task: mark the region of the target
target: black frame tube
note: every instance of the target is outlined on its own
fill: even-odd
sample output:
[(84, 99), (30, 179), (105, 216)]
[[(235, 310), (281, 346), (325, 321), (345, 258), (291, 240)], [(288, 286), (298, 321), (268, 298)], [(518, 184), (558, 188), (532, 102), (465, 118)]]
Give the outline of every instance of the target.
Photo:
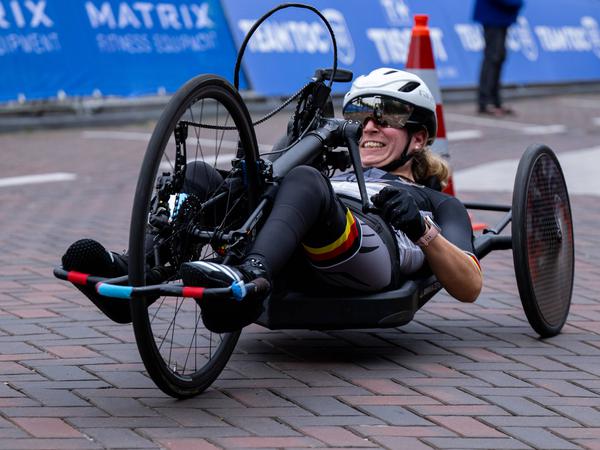
[(474, 242), (474, 252), (478, 259), (482, 258), (492, 251), (497, 250), (505, 250), (512, 249), (512, 236), (506, 235), (483, 234), (483, 235), (477, 237)]
[(506, 212), (511, 211), (512, 207), (508, 205), (504, 205), (492, 204), (476, 202), (462, 202), (466, 209), (484, 210), (491, 211)]
[(499, 223), (493, 228), (488, 229), (484, 230), (483, 234), (487, 234), (489, 233), (497, 235), (512, 221), (512, 211), (509, 211)]

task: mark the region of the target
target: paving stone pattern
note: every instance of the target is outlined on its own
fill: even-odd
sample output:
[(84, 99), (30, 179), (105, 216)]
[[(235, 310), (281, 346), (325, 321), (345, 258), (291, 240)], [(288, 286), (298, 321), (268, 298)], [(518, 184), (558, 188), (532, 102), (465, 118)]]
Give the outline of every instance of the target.
[[(126, 248), (131, 200), (144, 145), (131, 142), (82, 141), (78, 130), (0, 135), (3, 157), (0, 176), (64, 171), (78, 173), (78, 182), (52, 183), (0, 189), (0, 416), (0, 449), (89, 449), (104, 448), (151, 449), (287, 448), (486, 449), (600, 449), (600, 237), (598, 230), (600, 200), (596, 197), (573, 197), (576, 241), (576, 276), (571, 314), (561, 336), (541, 341), (527, 323), (518, 296), (510, 252), (496, 252), (482, 260), (486, 287), (475, 305), (460, 304), (442, 292), (417, 314), (413, 323), (398, 329), (323, 332), (296, 330), (270, 331), (254, 325), (245, 329), (235, 353), (218, 381), (200, 397), (180, 402), (163, 395), (146, 376), (136, 348), (131, 327), (112, 324), (71, 286), (52, 278), (51, 270), (68, 244), (81, 236), (91, 236), (118, 250)], [(470, 193), (465, 199), (510, 201), (508, 194)], [(479, 162), (491, 157), (480, 151)]]

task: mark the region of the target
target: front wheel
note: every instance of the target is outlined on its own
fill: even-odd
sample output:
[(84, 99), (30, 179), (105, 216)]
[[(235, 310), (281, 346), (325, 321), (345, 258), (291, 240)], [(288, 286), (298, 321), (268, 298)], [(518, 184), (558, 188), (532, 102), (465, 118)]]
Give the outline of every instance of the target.
[[(132, 213), (129, 242), (129, 282), (134, 287), (157, 283), (152, 278), (156, 273), (169, 274), (159, 281), (167, 283), (179, 282), (179, 267), (184, 262), (194, 260), (221, 261), (228, 250), (217, 238), (227, 231), (240, 227), (255, 205), (258, 194), (258, 179), (255, 171), (257, 155), (256, 139), (247, 108), (237, 91), (224, 79), (214, 76), (200, 76), (191, 80), (178, 90), (166, 107), (154, 130), (146, 152), (137, 185)], [(194, 299), (177, 297), (147, 298), (134, 298), (131, 303), (134, 332), (140, 354), (149, 375), (160, 389), (170, 396), (181, 398), (197, 395), (206, 389), (222, 371), (236, 345), (240, 332), (218, 334), (208, 331), (203, 325), (200, 308)], [(212, 236), (201, 238), (189, 232), (194, 228)], [(240, 161), (233, 170), (232, 161), (235, 157)]]
[(533, 329), (542, 337), (550, 337), (559, 333), (567, 319), (571, 301), (574, 273), (574, 242), (571, 209), (565, 180), (559, 163), (553, 151), (545, 145), (533, 145), (528, 148), (522, 157), (518, 167), (513, 194), (512, 213), (512, 232), (514, 268), (522, 304), (528, 320)]

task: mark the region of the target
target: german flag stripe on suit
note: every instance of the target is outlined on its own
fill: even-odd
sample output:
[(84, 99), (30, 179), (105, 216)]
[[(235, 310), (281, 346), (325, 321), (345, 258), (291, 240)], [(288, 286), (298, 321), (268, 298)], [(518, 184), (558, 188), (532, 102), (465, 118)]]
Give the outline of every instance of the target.
[(303, 244), (303, 248), (312, 264), (318, 267), (330, 267), (340, 263), (346, 260), (355, 254), (360, 248), (362, 235), (361, 234), (361, 227), (348, 208), (346, 214), (346, 225), (344, 230), (340, 236), (333, 242), (327, 245), (317, 247), (313, 247)]

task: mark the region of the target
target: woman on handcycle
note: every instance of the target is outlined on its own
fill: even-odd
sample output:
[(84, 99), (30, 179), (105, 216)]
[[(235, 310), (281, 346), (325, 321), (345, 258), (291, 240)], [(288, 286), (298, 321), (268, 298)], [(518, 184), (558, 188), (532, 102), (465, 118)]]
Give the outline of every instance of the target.
[[(437, 133), (436, 105), (429, 89), (418, 76), (399, 70), (382, 68), (356, 79), (343, 101), (343, 118), (364, 124), (359, 146), (367, 189), (376, 211), (364, 214), (357, 208), (351, 208), (354, 199), (360, 198), (354, 174), (344, 174), (329, 180), (313, 167), (301, 166), (292, 169), (281, 181), (270, 213), (243, 261), (237, 266), (227, 266), (215, 261), (196, 261), (182, 264), (178, 273), (186, 286), (225, 287), (240, 281), (248, 282), (262, 277), (277, 289), (278, 281), (285, 278), (308, 285), (317, 280), (323, 288), (370, 292), (394, 289), (408, 278), (430, 270), (452, 296), (463, 302), (474, 302), (483, 286), (480, 265), (473, 253), (472, 230), (467, 212), (460, 201), (437, 190), (446, 186), (449, 174), (446, 164), (428, 148), (433, 142)], [(235, 331), (257, 320), (263, 309), (264, 296), (248, 296), (241, 301), (205, 298), (198, 301), (206, 328), (215, 332)], [(62, 258), (63, 268), (109, 277), (127, 274), (127, 256), (106, 251), (102, 245), (88, 238), (73, 243)], [(183, 191), (191, 194), (206, 193), (221, 183), (222, 177), (215, 169), (201, 162), (188, 163)], [(132, 321), (127, 300), (102, 297), (89, 287), (77, 286), (112, 320), (123, 324)], [(161, 283), (167, 276), (162, 267), (147, 270), (147, 284)]]

